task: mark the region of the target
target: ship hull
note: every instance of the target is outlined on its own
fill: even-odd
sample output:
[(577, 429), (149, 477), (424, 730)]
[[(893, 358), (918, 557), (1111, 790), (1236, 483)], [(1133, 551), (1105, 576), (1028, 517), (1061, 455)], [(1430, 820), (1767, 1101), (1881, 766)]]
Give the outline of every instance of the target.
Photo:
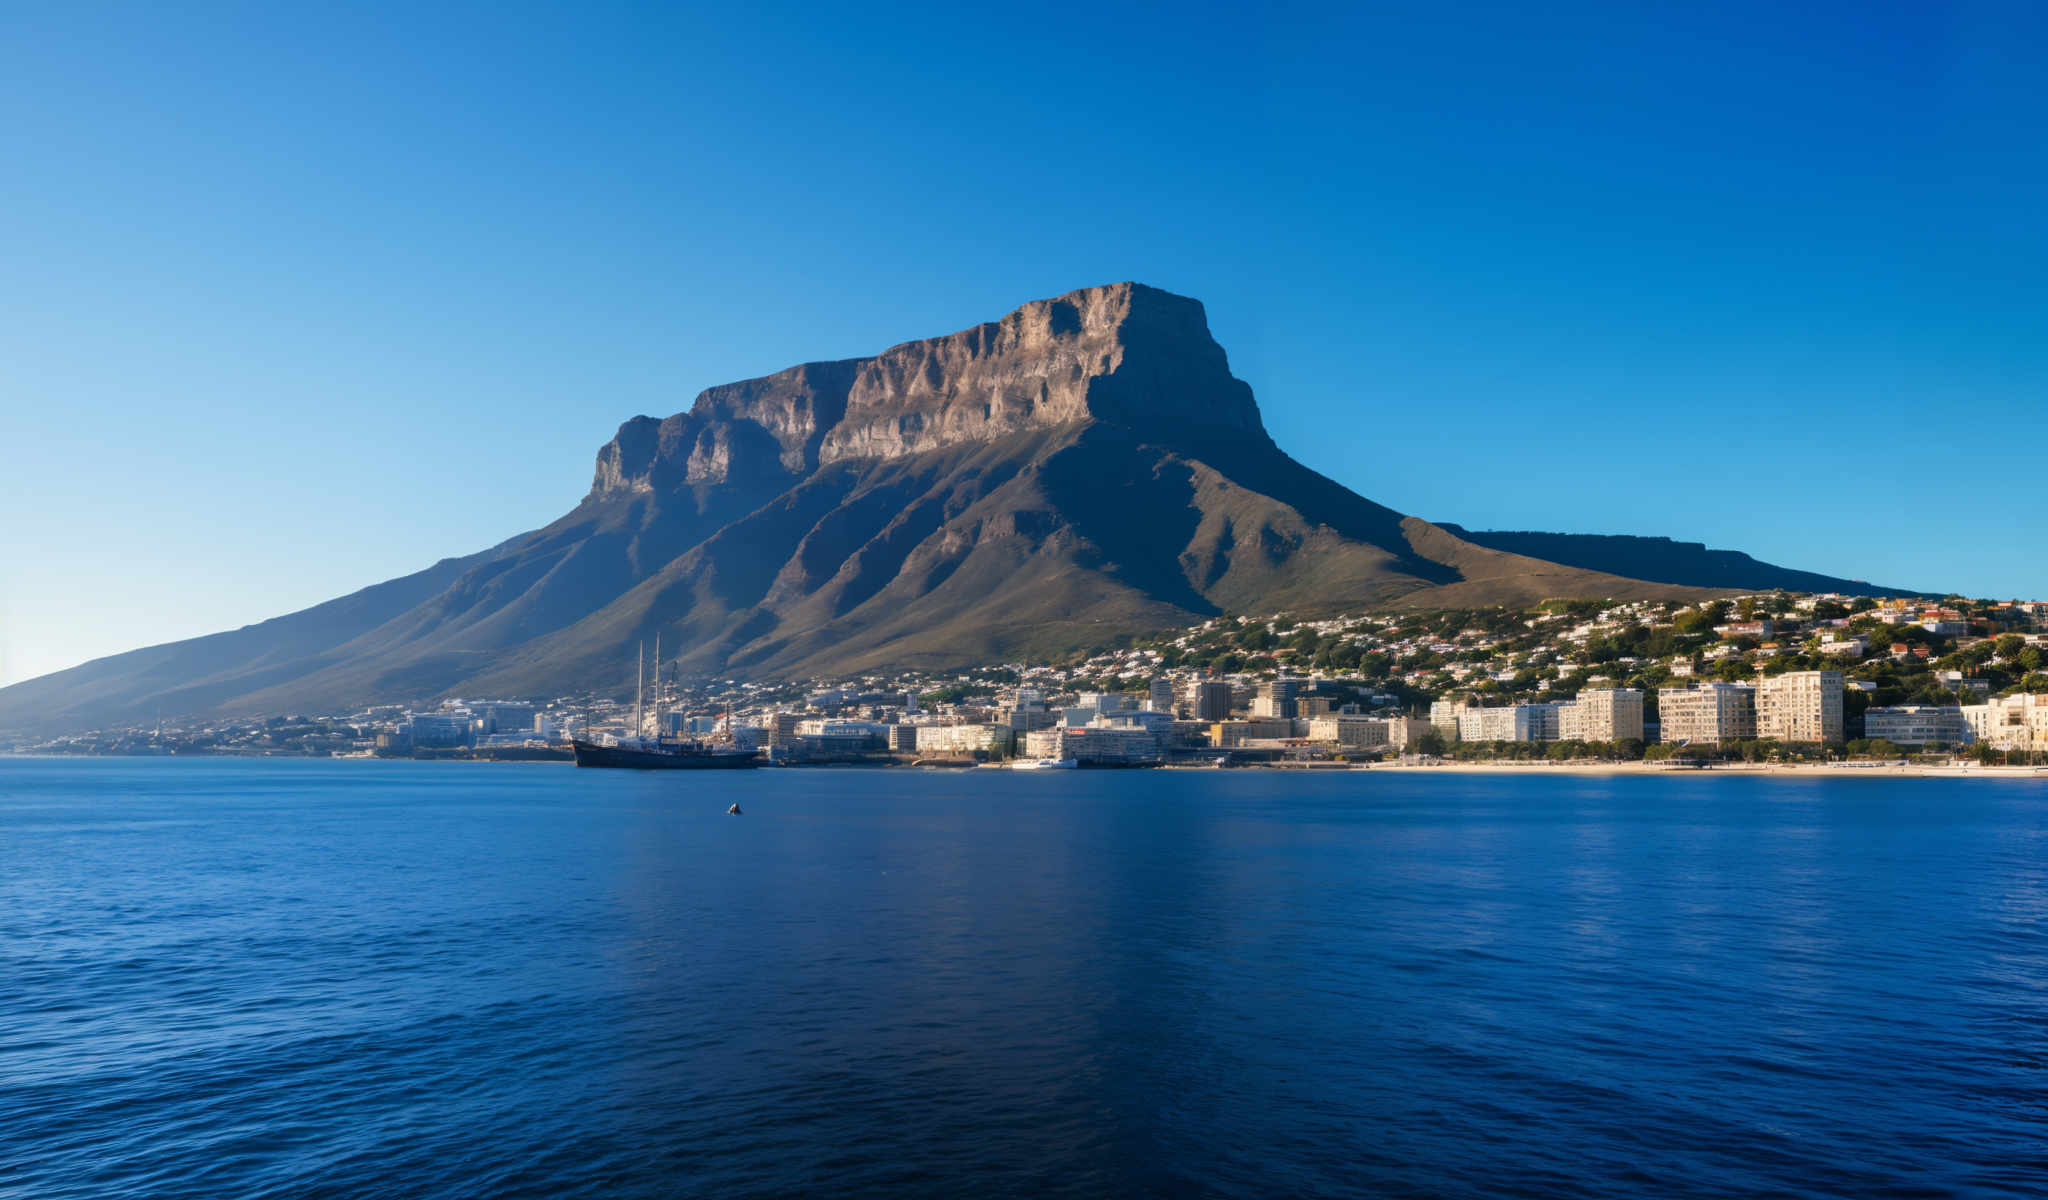
[(721, 770), (752, 769), (761, 766), (760, 754), (755, 751), (680, 749), (656, 749), (601, 745), (578, 740), (572, 743), (576, 767), (651, 770)]

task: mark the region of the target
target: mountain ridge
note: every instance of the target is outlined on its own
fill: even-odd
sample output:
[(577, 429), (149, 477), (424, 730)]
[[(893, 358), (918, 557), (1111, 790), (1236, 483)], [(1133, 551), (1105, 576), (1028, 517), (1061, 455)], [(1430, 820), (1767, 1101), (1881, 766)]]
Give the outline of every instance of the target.
[(1451, 522), (1438, 522), (1439, 527), (1475, 544), (1583, 568), (1625, 575), (1649, 581), (1760, 591), (1777, 590), (1909, 598), (1935, 595), (1778, 566), (1739, 551), (1709, 549), (1705, 544), (1653, 536), (1509, 531), (1472, 531)]

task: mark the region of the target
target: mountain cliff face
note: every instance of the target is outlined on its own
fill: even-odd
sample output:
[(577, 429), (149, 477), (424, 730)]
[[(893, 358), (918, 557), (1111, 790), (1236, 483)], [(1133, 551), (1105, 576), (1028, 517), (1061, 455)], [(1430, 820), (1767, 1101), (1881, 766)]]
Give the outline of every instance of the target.
[(1230, 375), (1223, 350), (1210, 338), (1200, 302), (1127, 282), (1027, 304), (1005, 318), (943, 337), (905, 343), (872, 358), (805, 364), (766, 377), (708, 389), (688, 411), (658, 422), (646, 416), (629, 421), (599, 454), (593, 496), (771, 477), (800, 477), (842, 460), (890, 460), (1093, 421), (1160, 430), (1267, 440), (1249, 387)]
[(620, 685), (635, 642), (660, 634), (689, 670), (761, 676), (835, 674), (887, 666), (940, 667), (1068, 647), (1229, 611), (1532, 602), (1552, 596), (1638, 597), (1687, 591), (1488, 548), (1365, 499), (1290, 460), (1266, 435), (1249, 387), (1232, 376), (1199, 302), (1128, 282), (1026, 304), (1000, 321), (891, 348), (871, 358), (815, 363), (703, 391), (686, 413), (630, 419), (598, 453), (591, 491), (559, 521), (485, 552), (329, 605), (240, 631), (114, 657), (0, 691), (0, 728), (108, 723), (157, 713), (328, 708), (448, 694), (544, 695)]

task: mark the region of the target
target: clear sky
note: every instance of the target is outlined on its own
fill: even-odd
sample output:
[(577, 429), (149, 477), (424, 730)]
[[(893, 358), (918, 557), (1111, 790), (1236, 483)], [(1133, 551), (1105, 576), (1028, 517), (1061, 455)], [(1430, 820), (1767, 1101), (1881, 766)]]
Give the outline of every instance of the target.
[(1299, 7), (939, 6), (392, 5), (0, 3), (0, 473), (0, 680), (20, 679), (119, 649), (250, 623), (484, 546), (557, 517), (586, 490), (594, 451), (627, 416), (678, 412), (702, 386), (969, 326), (1030, 299), (1127, 277), (1198, 297), (1282, 447), (1368, 497), (1425, 517), (1490, 528), (1674, 535), (1807, 569), (1969, 594), (2048, 596), (2048, 6), (2031, 3), (1514, 4)]

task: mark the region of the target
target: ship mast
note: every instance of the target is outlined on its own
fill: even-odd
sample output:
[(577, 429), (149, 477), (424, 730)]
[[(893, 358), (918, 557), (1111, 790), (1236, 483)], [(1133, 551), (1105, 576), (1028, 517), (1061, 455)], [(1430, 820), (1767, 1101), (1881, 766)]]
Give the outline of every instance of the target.
[(636, 692), (633, 737), (638, 739), (644, 736), (643, 709), (645, 665), (645, 644), (643, 639), (636, 649)]
[(656, 720), (655, 741), (659, 744), (664, 733), (666, 702), (666, 697), (662, 677), (662, 664), (660, 646), (660, 635), (657, 631), (654, 658), (655, 712)]

